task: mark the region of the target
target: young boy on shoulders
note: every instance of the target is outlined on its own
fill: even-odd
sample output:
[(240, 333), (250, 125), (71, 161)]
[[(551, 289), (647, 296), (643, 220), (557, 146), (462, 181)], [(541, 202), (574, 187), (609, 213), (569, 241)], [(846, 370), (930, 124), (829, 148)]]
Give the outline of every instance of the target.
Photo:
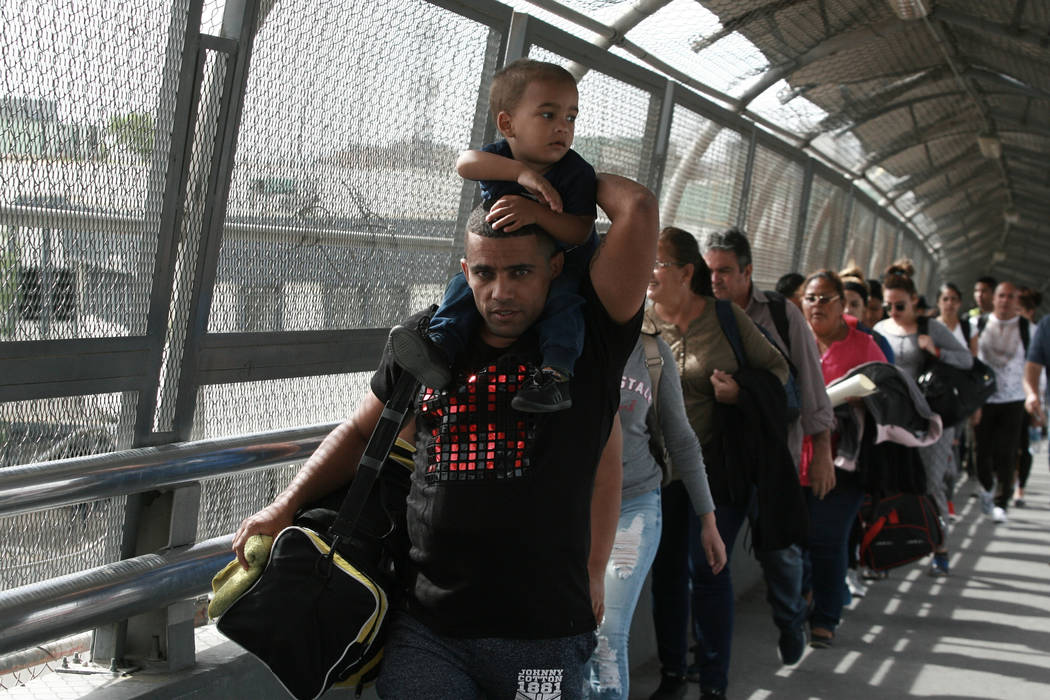
[[(566, 257), (562, 274), (553, 281), (543, 314), (536, 325), (543, 357), (541, 367), (522, 385), (511, 403), (517, 411), (552, 412), (572, 406), (567, 386), (583, 344), (582, 298), (577, 292), (598, 242), (593, 226), (596, 216), (596, 177), (593, 168), (571, 148), (578, 109), (578, 91), (574, 77), (559, 65), (520, 58), (495, 73), (490, 93), (490, 108), (504, 140), (461, 153), (456, 166), (462, 178), (479, 180), (489, 225), (510, 235), (523, 226), (535, 223), (555, 238)], [(441, 305), (425, 329), (394, 327), (390, 336), (392, 352), (399, 363), (428, 387), (442, 389), (452, 380), (451, 367), (465, 348), (480, 318), (462, 272), (450, 281)]]

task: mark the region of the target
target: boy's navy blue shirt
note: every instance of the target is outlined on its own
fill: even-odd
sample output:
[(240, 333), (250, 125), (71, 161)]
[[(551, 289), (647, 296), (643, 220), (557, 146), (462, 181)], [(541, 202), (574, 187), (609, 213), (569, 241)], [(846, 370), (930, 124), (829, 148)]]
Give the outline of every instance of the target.
[[(597, 217), (596, 198), (596, 175), (592, 166), (577, 153), (570, 149), (563, 158), (554, 164), (544, 175), (561, 196), (563, 205), (563, 211), (570, 214)], [(483, 200), (487, 202), (494, 202), (504, 195), (521, 195), (532, 196), (527, 190), (516, 182), (507, 181), (483, 180), (479, 182)], [(513, 159), (510, 147), (506, 139), (482, 147), (482, 151)]]

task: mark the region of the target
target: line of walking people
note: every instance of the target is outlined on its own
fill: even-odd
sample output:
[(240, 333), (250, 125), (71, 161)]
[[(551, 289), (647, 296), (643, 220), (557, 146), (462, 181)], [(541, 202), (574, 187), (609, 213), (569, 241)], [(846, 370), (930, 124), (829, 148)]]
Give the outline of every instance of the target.
[[(679, 228), (662, 229), (650, 284), (643, 333), (623, 374), (620, 414), (623, 430), (624, 489), (620, 523), (606, 578), (606, 615), (591, 666), (591, 697), (628, 697), (628, 630), (646, 576), (652, 572), (652, 605), (662, 679), (651, 700), (685, 697), (692, 681), (698, 683), (701, 699), (727, 697), (733, 633), (734, 595), (729, 558), (745, 524), (751, 523), (750, 544), (761, 566), (776, 633), (776, 650), (784, 664), (796, 664), (806, 647), (831, 647), (850, 595), (864, 595), (858, 568), (868, 580), (885, 577), (885, 571), (863, 570), (858, 559), (862, 505), (889, 493), (908, 491), (926, 494), (944, 523), (927, 568), (931, 576), (949, 576), (948, 521), (969, 421), (948, 426), (927, 406), (915, 381), (936, 361), (968, 371), (976, 354), (995, 371), (998, 389), (975, 418), (979, 429), (977, 468), (984, 495), (992, 491), (988, 477), (998, 473), (1001, 494), (1014, 486), (1000, 466), (1011, 446), (997, 443), (1004, 410), (995, 407), (1021, 390), (1021, 380), (999, 379), (1005, 364), (1015, 369), (1019, 350), (993, 336), (1008, 319), (994, 313), (972, 324), (977, 333), (959, 338), (961, 295), (952, 283), (940, 287), (935, 321), (915, 286), (913, 268), (907, 259), (893, 263), (880, 280), (866, 280), (859, 269), (784, 275), (774, 291), (762, 291), (753, 284), (751, 248), (747, 236), (736, 228), (699, 238)], [(895, 410), (872, 416), (858, 396), (833, 407), (827, 388), (872, 364), (882, 366), (874, 376), (899, 388)], [(1001, 307), (1018, 302), (1011, 285), (1003, 289)]]

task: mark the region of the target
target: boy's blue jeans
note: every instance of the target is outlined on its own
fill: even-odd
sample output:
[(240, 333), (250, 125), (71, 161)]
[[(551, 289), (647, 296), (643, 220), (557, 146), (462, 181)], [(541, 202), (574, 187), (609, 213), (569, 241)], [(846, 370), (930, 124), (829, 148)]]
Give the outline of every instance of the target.
[(628, 660), (629, 632), (636, 605), (659, 544), (662, 520), (659, 489), (623, 501), (612, 553), (605, 574), (605, 609), (604, 618), (597, 632), (597, 646), (585, 673), (590, 698), (605, 700), (621, 700), (629, 697), (629, 665)]

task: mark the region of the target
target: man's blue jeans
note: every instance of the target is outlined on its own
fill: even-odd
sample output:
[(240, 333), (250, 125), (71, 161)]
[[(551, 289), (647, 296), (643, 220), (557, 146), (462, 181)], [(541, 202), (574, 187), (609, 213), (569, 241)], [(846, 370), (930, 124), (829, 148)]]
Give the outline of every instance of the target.
[(634, 612), (646, 578), (655, 557), (660, 538), (662, 518), (659, 489), (623, 501), (613, 549), (605, 574), (605, 607), (604, 618), (597, 632), (597, 646), (588, 664), (584, 677), (588, 684), (588, 697), (603, 700), (621, 700), (629, 697), (629, 665), (628, 660), (629, 632)]
[(863, 492), (857, 475), (836, 468), (836, 487), (822, 499), (817, 499), (808, 488), (805, 493), (810, 514), (809, 546), (807, 551), (804, 590), (812, 590), (814, 606), (810, 619), (810, 626), (834, 631), (839, 623), (845, 600), (845, 577), (848, 565), (848, 544), (850, 532), (863, 500)]

